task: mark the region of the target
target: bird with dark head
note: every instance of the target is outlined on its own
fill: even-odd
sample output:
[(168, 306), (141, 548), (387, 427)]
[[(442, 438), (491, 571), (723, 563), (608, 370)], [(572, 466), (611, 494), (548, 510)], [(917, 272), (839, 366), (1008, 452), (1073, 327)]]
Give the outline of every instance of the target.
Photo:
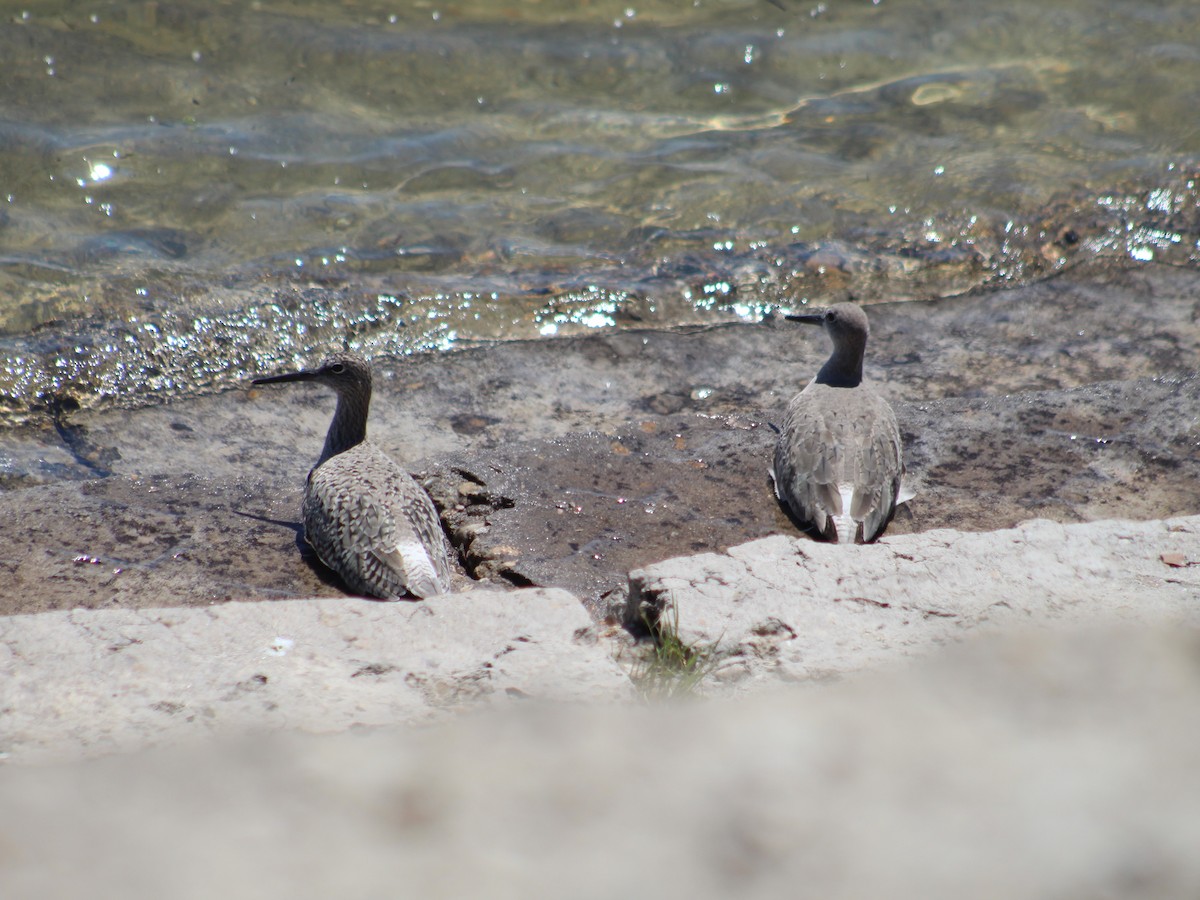
[(422, 598), (450, 591), (451, 567), (437, 511), (427, 493), (389, 457), (365, 439), (372, 388), (371, 364), (351, 352), (334, 354), (314, 369), (255, 379), (253, 385), (304, 381), (325, 385), (337, 393), (337, 405), (321, 455), (306, 479), (302, 510), (306, 540), (323, 563), (338, 574), (352, 592), (389, 600), (411, 596)]
[(869, 330), (867, 315), (855, 304), (844, 303), (798, 315), (786, 315), (787, 320), (822, 326), (833, 342), (833, 352), (812, 381), (789, 402), (776, 448), (772, 473), (777, 496), (794, 518), (829, 541), (867, 543), (876, 539), (892, 519), (899, 499), (904, 470), (900, 434), (896, 417), (888, 402), (863, 380), (863, 361)]

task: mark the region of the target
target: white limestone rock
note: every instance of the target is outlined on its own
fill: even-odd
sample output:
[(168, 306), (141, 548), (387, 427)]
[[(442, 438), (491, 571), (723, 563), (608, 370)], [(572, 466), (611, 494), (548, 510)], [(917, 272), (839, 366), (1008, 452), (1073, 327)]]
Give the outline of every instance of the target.
[(356, 725), (378, 725), (427, 720), (448, 711), (531, 698), (562, 700), (618, 698), (630, 694), (629, 679), (594, 633), (591, 620), (576, 598), (562, 590), (534, 589), (507, 592), (479, 590), (433, 598), (420, 603), (384, 603), (354, 599), (319, 599), (141, 610), (77, 610), (0, 618), (0, 750), (15, 760), (51, 759), (140, 747), (190, 735), (230, 729), (293, 728), (317, 732), (341, 731)]
[(336, 735), (278, 735), (262, 740), (211, 742), (56, 766), (0, 766), (0, 880), (6, 900), (80, 897), (128, 900), (289, 900), (336, 897), (542, 898), (776, 898), (956, 900), (966, 897), (1194, 898), (1200, 895), (1200, 634), (1164, 622), (1151, 627), (1041, 629), (972, 640), (922, 661), (819, 688), (778, 688), (745, 697), (672, 706), (520, 704), (421, 728), (376, 729)]
[(1035, 520), (1009, 530), (975, 534), (946, 530), (891, 537), (869, 545), (830, 545), (803, 538), (774, 536), (734, 547), (724, 554), (709, 553), (665, 561), (630, 573), (630, 595), (624, 614), (628, 626), (658, 621), (677, 629), (684, 643), (713, 647), (722, 660), (716, 678), (745, 686), (759, 679), (812, 680), (861, 669), (898, 657), (927, 652), (932, 647), (989, 626), (1115, 618), (1133, 621), (1161, 615), (1200, 624), (1200, 517), (1150, 522), (1109, 521), (1070, 525)]

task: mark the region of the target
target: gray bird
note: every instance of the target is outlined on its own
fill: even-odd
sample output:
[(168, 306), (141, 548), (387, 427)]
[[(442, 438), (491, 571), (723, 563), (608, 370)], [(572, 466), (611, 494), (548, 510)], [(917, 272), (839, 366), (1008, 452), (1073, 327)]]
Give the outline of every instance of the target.
[(833, 352), (814, 379), (789, 402), (774, 456), (773, 478), (777, 495), (796, 519), (832, 542), (871, 542), (879, 536), (892, 518), (898, 501), (904, 471), (900, 433), (895, 415), (888, 402), (863, 380), (862, 368), (869, 327), (865, 313), (855, 304), (843, 303), (806, 314), (785, 316), (790, 320), (822, 326), (833, 341)]
[(322, 562), (339, 575), (352, 592), (387, 600), (399, 599), (408, 595), (423, 598), (450, 591), (451, 566), (437, 512), (427, 493), (388, 456), (366, 440), (366, 426), (372, 389), (371, 367), (365, 359), (352, 353), (338, 353), (325, 360), (318, 368), (253, 380), (255, 385), (308, 380), (334, 389), (339, 400), (320, 458), (307, 476), (302, 509), (306, 539)]

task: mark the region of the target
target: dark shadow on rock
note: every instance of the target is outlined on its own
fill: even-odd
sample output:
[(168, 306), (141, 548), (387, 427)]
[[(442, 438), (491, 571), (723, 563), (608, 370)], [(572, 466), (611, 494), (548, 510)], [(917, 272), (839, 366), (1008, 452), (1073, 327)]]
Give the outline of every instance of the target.
[(272, 518), (244, 512), (240, 510), (230, 510), (233, 514), (293, 531), (295, 549), (300, 559), (308, 565), (314, 575), (324, 584), (336, 590), (346, 591), (346, 587), (339, 576), (322, 562), (305, 539), (305, 532), (303, 523)]
[(303, 550), (307, 545), (304, 539), (304, 529), (302, 523), (278, 519), (257, 515), (234, 509), (230, 512), (235, 515), (284, 528), (293, 531), (298, 549)]

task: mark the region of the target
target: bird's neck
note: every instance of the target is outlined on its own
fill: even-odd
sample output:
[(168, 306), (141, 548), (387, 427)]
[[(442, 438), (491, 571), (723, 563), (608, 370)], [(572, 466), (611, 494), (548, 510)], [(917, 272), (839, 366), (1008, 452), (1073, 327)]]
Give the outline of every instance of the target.
[(317, 465), (363, 442), (366, 436), (366, 425), (371, 394), (339, 394), (336, 410), (326, 437), (325, 445)]
[(835, 387), (857, 387), (863, 381), (863, 361), (865, 346), (865, 341), (861, 344), (850, 344), (837, 347), (818, 373), (815, 380), (819, 384), (823, 384)]

